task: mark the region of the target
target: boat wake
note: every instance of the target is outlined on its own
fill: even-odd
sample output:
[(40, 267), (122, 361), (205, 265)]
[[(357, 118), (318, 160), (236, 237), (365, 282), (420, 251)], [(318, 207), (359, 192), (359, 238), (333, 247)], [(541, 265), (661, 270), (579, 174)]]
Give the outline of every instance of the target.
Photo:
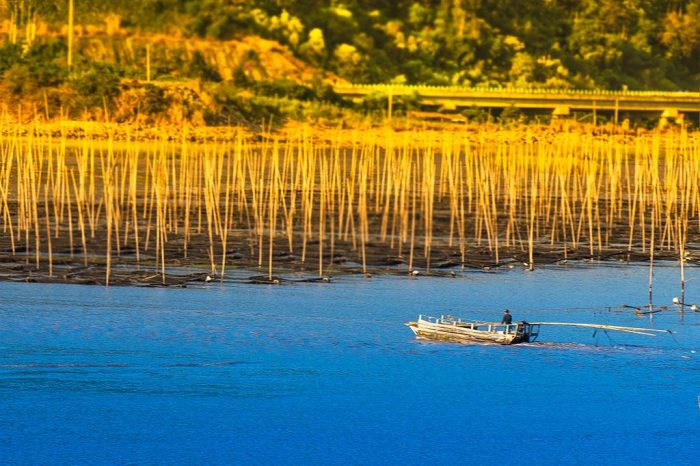
[(627, 344), (596, 344), (572, 342), (537, 342), (521, 343), (517, 345), (506, 345), (490, 342), (462, 342), (456, 345), (454, 342), (438, 341), (420, 337), (412, 340), (423, 345), (450, 347), (484, 347), (486, 346), (507, 348), (516, 351), (524, 349), (533, 349), (543, 351), (547, 350), (572, 352), (603, 353), (609, 354), (613, 353), (622, 354), (656, 355), (677, 353), (680, 358), (685, 359), (695, 359), (700, 357), (700, 353), (696, 350), (689, 349)]
[(532, 342), (518, 345), (519, 347), (528, 348), (560, 350), (586, 352), (624, 353), (631, 354), (636, 353), (649, 355), (650, 354), (657, 354), (680, 353), (682, 358), (690, 359), (694, 358), (697, 354), (696, 350), (692, 350), (680, 348), (674, 348), (644, 345), (624, 344), (615, 343), (613, 344), (593, 344), (570, 342)]

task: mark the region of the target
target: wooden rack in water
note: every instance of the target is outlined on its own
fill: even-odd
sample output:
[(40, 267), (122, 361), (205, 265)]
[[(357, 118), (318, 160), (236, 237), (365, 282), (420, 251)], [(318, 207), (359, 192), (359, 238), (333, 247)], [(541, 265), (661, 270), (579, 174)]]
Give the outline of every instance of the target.
[(166, 284), (166, 267), (193, 264), (222, 280), (231, 266), (257, 266), (272, 282), (275, 266), (293, 263), (297, 270), (316, 270), (321, 278), (341, 263), (358, 264), (366, 275), (369, 266), (400, 265), (411, 274), (449, 266), (506, 267), (582, 259), (615, 258), (626, 261), (676, 259), (681, 265), (681, 303), (684, 299), (684, 263), (695, 261), (700, 232), (700, 133), (682, 131), (627, 134), (563, 131), (534, 127), (512, 129), (483, 126), (445, 130), (395, 131), (393, 127), (325, 130), (308, 125), (252, 135), (232, 128), (226, 138), (217, 141), (205, 135), (194, 143), (186, 127), (176, 141), (165, 131), (154, 141), (137, 140), (125, 126), (106, 126), (75, 139), (65, 127), (42, 127), (38, 119), (29, 126), (12, 121), (0, 111), (0, 257), (33, 272), (64, 276), (69, 268), (95, 266), (105, 273), (103, 284), (109, 284), (113, 265), (155, 268)]

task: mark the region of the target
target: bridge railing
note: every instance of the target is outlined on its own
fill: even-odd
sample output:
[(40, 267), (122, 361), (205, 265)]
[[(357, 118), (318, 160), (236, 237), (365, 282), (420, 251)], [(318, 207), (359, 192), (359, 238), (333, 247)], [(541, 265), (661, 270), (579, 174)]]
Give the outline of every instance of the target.
[(420, 93), (422, 92), (446, 94), (482, 93), (487, 94), (521, 94), (537, 96), (547, 95), (552, 96), (583, 96), (620, 97), (639, 97), (700, 99), (700, 92), (694, 91), (629, 90), (573, 89), (557, 89), (530, 87), (511, 87), (507, 86), (499, 87), (477, 86), (473, 87), (459, 86), (410, 85), (402, 84), (354, 84), (339, 84), (334, 86), (335, 91), (341, 94), (346, 93), (359, 93), (366, 94), (376, 91), (389, 91), (400, 94)]

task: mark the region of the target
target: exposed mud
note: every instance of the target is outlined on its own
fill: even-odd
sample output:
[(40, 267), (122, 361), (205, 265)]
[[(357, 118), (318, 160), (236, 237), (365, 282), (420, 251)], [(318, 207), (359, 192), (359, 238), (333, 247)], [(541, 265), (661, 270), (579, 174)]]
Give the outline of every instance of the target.
[[(261, 266), (257, 240), (243, 236), (231, 238), (228, 242), (225, 266), (222, 271), (223, 252), (220, 246), (214, 252), (214, 268), (210, 263), (208, 238), (204, 235), (192, 235), (185, 255), (182, 239), (173, 238), (166, 243), (164, 254), (166, 258), (165, 276), (152, 251), (141, 251), (137, 261), (134, 247), (113, 248), (108, 284), (119, 286), (181, 287), (215, 280), (236, 281), (264, 284), (280, 284), (309, 281), (328, 282), (335, 276), (347, 274), (363, 274), (368, 275), (387, 274), (454, 277), (473, 272), (495, 272), (513, 269), (529, 270), (528, 249), (502, 248), (497, 263), (494, 258), (494, 251), (485, 246), (465, 247), (463, 255), (458, 246), (445, 244), (434, 240), (430, 261), (416, 251), (411, 270), (406, 245), (392, 249), (378, 240), (365, 244), (365, 267), (363, 271), (361, 252), (348, 241), (337, 241), (331, 256), (330, 247), (325, 245), (322, 270), (319, 274), (318, 240), (307, 242), (306, 256), (303, 261), (300, 251), (289, 252), (286, 239), (276, 240), (273, 250), (272, 278), (269, 274), (268, 242), (264, 240)], [(66, 238), (52, 239), (52, 256), (50, 265), (44, 240), (37, 264), (37, 257), (34, 250), (16, 246), (13, 255), (7, 233), (0, 240), (0, 280), (24, 282), (47, 282), (101, 285), (106, 285), (107, 268), (105, 252), (91, 246), (85, 256), (80, 246), (74, 245), (72, 251)], [(611, 247), (591, 255), (588, 248), (573, 249), (562, 244), (548, 245), (538, 244), (534, 251), (534, 267), (571, 264), (579, 266), (589, 264), (641, 263), (650, 261), (648, 253), (630, 252), (623, 246)], [(677, 252), (656, 252), (655, 261), (678, 261)], [(91, 243), (104, 245), (106, 241), (104, 234), (97, 233)], [(698, 257), (688, 256), (686, 264), (700, 265)]]

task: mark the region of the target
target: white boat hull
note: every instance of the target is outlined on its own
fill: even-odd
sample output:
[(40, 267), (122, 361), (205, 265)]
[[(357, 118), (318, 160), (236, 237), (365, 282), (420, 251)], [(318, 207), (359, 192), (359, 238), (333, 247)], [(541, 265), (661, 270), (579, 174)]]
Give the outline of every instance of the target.
[(440, 319), (426, 320), (420, 317), (418, 321), (407, 324), (418, 338), (423, 339), (455, 342), (460, 343), (486, 343), (506, 345), (515, 344), (530, 341), (529, 324), (523, 322), (507, 325), (503, 325), (496, 323), (469, 323), (451, 320)]

